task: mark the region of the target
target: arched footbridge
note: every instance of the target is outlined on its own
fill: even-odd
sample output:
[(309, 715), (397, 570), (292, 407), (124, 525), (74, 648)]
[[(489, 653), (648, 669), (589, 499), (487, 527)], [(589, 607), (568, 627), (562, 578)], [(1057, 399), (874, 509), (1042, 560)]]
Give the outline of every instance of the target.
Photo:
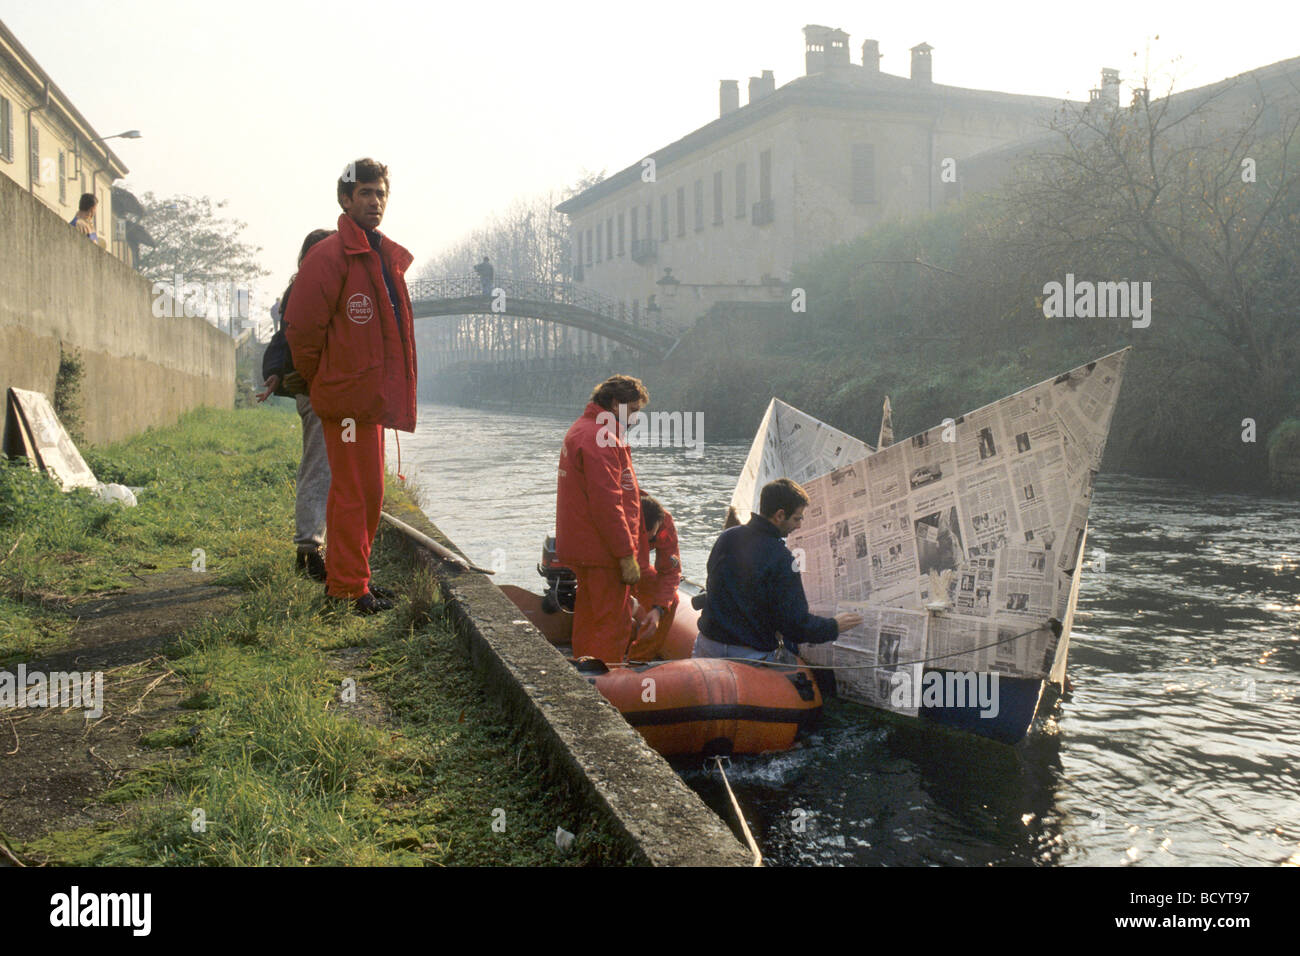
[(473, 275), (412, 280), (407, 283), (415, 318), (461, 315), (487, 315), (537, 319), (590, 332), (660, 358), (668, 357), (680, 336), (626, 320), (626, 310), (618, 301), (570, 283), (504, 278), (493, 280), (493, 295), (483, 295), (481, 278)]

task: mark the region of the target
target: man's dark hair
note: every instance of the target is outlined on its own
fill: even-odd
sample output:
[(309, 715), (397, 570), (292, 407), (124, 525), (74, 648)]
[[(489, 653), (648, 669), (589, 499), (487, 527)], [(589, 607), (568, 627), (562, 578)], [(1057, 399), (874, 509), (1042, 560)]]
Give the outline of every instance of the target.
[(81, 195), (79, 202), (79, 212), (85, 212), (94, 209), (97, 204), (97, 197), (92, 193), (87, 192)]
[(780, 478), (769, 483), (762, 488), (760, 495), (760, 514), (766, 518), (771, 518), (779, 511), (784, 511), (787, 518), (791, 517), (799, 508), (807, 505), (810, 500), (805, 490), (797, 483), (787, 478)]
[(647, 532), (663, 519), (664, 510), (661, 504), (652, 496), (642, 493), (640, 497), (640, 505), (645, 528)]
[(642, 382), (637, 378), (625, 375), (614, 375), (603, 382), (593, 390), (590, 401), (608, 411), (614, 411), (620, 405), (630, 405), (635, 402), (649, 403), (649, 394)]
[(391, 193), (387, 166), (371, 158), (362, 158), (351, 162), (337, 181), (337, 197), (341, 204), (345, 197), (351, 200), (356, 183), (370, 183), (382, 181), (386, 191)]

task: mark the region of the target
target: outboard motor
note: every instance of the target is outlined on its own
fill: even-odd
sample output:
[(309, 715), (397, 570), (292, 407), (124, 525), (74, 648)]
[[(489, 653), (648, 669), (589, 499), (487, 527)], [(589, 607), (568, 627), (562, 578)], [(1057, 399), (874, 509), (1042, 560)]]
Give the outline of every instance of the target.
[(542, 602), (542, 608), (546, 614), (554, 614), (561, 610), (571, 614), (574, 610), (577, 586), (576, 575), (572, 570), (562, 565), (557, 561), (555, 536), (547, 536), (544, 541), (542, 560), (537, 569), (539, 574), (545, 578), (547, 583), (546, 589)]

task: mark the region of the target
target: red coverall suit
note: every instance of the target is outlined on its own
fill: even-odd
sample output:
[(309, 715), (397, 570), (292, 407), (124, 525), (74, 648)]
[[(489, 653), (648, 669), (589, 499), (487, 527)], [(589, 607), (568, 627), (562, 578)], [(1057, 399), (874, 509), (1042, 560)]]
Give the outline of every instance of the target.
[[(341, 214), (337, 233), (315, 244), (301, 264), (284, 320), (294, 366), (308, 384), (312, 406), (322, 423), (332, 480), (327, 501), (327, 593), (336, 597), (360, 598), (367, 593), (370, 578), (369, 555), (378, 526), (384, 487), (383, 427), (412, 432), (415, 426), (416, 364), (412, 312), (404, 274), (414, 258), (406, 249), (379, 233), (379, 251), (372, 248), (365, 230), (346, 214)], [(384, 278), (381, 257), (395, 288), (398, 309), (395, 313)]]
[[(654, 605), (664, 609), (658, 626), (654, 632), (636, 640), (629, 651), (629, 657), (635, 660), (651, 660), (657, 657), (672, 625), (679, 600), (678, 589), (682, 578), (677, 531), (671, 515), (665, 510), (661, 528), (652, 539), (643, 533), (639, 538), (638, 561), (642, 576), (635, 587), (634, 594), (643, 612), (648, 612)], [(655, 564), (650, 566), (649, 553), (652, 548), (655, 552)]]
[[(621, 581), (619, 559), (634, 556), (641, 533), (640, 494), (628, 447), (614, 416), (591, 402), (564, 438), (558, 470), (556, 532), (557, 558), (576, 573), (577, 585), (573, 626), (574, 656), (595, 656), (607, 662), (621, 661), (633, 635), (631, 587)], [(598, 424), (597, 415), (605, 415)]]

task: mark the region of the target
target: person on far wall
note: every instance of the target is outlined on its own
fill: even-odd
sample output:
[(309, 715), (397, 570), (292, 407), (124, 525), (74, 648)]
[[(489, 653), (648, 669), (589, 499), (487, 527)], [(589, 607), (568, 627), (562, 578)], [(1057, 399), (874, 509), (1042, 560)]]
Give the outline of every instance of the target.
[(369, 557), (378, 529), (384, 490), (384, 427), (410, 432), (415, 429), (417, 368), (412, 311), (404, 275), (413, 260), (411, 253), (378, 231), (390, 193), (388, 167), (367, 157), (350, 163), (336, 183), (336, 197), (342, 210), (335, 234), (314, 245), (302, 262), (285, 315), (286, 336), (294, 365), (308, 386), (312, 406), (321, 422), (332, 477), (325, 510), (329, 545), (326, 553), (327, 595), (350, 604), (359, 615), (392, 609), (392, 594), (371, 584)]
[(783, 540), (801, 526), (809, 497), (801, 486), (784, 477), (766, 484), (760, 492), (760, 512), (751, 515), (750, 522), (725, 529), (712, 547), (707, 566), (706, 600), (692, 657), (783, 661), (778, 634), (792, 655), (801, 643), (826, 643), (863, 622), (857, 613), (841, 613), (832, 618), (811, 615), (795, 559)]
[(95, 225), (95, 215), (97, 203), (97, 199), (93, 193), (83, 193), (79, 201), (79, 210), (70, 222), (75, 228), (93, 242), (98, 242), (98, 237)]
[(574, 571), (577, 581), (573, 626), (574, 656), (594, 656), (608, 663), (621, 661), (635, 633), (631, 589), (641, 578), (637, 554), (642, 535), (639, 488), (626, 438), (619, 425), (648, 404), (649, 394), (638, 378), (617, 374), (596, 386), (584, 411), (565, 435), (558, 467), (556, 523), (556, 545), (558, 561)]
[[(642, 493), (640, 497), (643, 531), (638, 547), (638, 562), (641, 576), (634, 593), (640, 608), (636, 638), (628, 652), (630, 658), (636, 660), (651, 660), (657, 656), (671, 628), (679, 601), (678, 589), (682, 578), (678, 538), (672, 515), (652, 496)], [(655, 553), (655, 560), (652, 566), (648, 556), (652, 549)]]
[(485, 255), (480, 263), (474, 266), (474, 270), (479, 276), (481, 280), (482, 294), (489, 297), (493, 294), (494, 272), (494, 268), (489, 261), (489, 258)]
[[(302, 454), (297, 473), (295, 500), (295, 543), (297, 551), (296, 570), (322, 582), (326, 580), (325, 561), (321, 550), (325, 540), (327, 500), (331, 477), (321, 424), (311, 405), (306, 383), (294, 368), (282, 319), (263, 355), (264, 391), (257, 395), (257, 402), (264, 402), (273, 394), (295, 399), (302, 426)], [(316, 229), (305, 237), (297, 262), (300, 267), (308, 251), (317, 243), (334, 234), (336, 230)], [(296, 277), (296, 272), (277, 304), (280, 318), (285, 314)]]

